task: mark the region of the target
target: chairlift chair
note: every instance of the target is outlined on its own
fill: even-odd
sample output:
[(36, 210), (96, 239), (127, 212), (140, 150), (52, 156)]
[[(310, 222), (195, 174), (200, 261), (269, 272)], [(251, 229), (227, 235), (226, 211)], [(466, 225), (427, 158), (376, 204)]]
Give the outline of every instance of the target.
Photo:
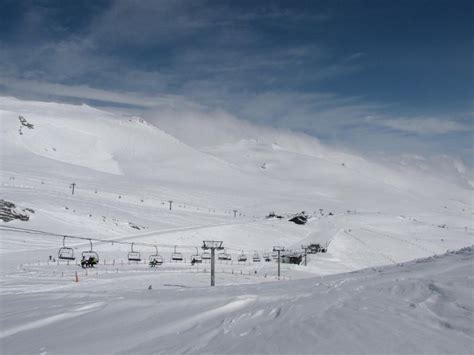
[(192, 255), (191, 258), (191, 262), (194, 263), (202, 263), (202, 257), (203, 256), (199, 255), (198, 249), (196, 246), (196, 254)]
[(141, 257), (140, 252), (134, 251), (133, 248), (134, 243), (131, 243), (131, 250), (128, 254), (128, 259), (129, 261), (133, 261), (137, 262), (141, 261)]
[(163, 260), (162, 256), (158, 254), (158, 249), (156, 245), (155, 247), (156, 253), (152, 255), (149, 256), (149, 263), (152, 264), (160, 265), (163, 264)]
[(260, 261), (260, 257), (258, 253), (259, 252), (254, 251), (256, 252), (253, 254), (253, 262), (260, 262), (261, 260)]
[(85, 260), (90, 260), (91, 258), (95, 258), (97, 264), (99, 261), (99, 256), (97, 252), (93, 251), (92, 241), (93, 240), (89, 239), (90, 245), (90, 250), (82, 252), (82, 259)]
[(230, 260), (232, 259), (230, 254), (226, 253), (226, 252), (225, 248), (224, 251), (218, 254), (218, 260)]
[(202, 260), (210, 260), (211, 258), (211, 253), (207, 251), (204, 251), (201, 255)]
[(270, 254), (269, 252), (265, 252), (264, 254), (263, 252), (263, 258), (265, 262), (270, 262), (271, 260)]
[(271, 256), (272, 256), (273, 259), (278, 259), (278, 252), (274, 251), (276, 252), (272, 252)]
[(172, 254), (171, 259), (175, 261), (181, 261), (183, 260), (183, 256), (182, 253), (178, 253), (176, 250), (176, 245), (174, 248), (174, 252)]
[(58, 252), (58, 259), (70, 261), (75, 260), (74, 252), (73, 248), (67, 247), (65, 245), (65, 241), (66, 237), (64, 235), (63, 240), (63, 247), (60, 248)]
[(238, 258), (238, 262), (246, 262), (247, 260), (247, 256), (245, 255), (243, 249), (242, 251)]

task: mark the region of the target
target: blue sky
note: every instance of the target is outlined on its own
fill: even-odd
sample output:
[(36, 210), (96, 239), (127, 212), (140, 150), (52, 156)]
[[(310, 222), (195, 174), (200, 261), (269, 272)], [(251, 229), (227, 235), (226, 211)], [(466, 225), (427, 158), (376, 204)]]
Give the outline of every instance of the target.
[(176, 105), (185, 102), (210, 110), (223, 110), (241, 119), (267, 125), (303, 131), (329, 143), (338, 144), (364, 151), (380, 151), (400, 153), (449, 154), (461, 157), (472, 166), (473, 112), (472, 40), (473, 10), (471, 1), (410, 0), (384, 1), (380, 0), (282, 1), (146, 1), (102, 1), (0, 0), (0, 94), (20, 97), (91, 103), (104, 106), (117, 105), (139, 110), (150, 110), (159, 105)]

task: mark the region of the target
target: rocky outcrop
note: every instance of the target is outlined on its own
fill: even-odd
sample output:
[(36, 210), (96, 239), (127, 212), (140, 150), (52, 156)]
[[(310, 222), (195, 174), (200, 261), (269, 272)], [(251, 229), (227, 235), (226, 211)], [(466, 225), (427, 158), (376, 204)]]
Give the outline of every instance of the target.
[(34, 213), (34, 210), (29, 208), (21, 209), (17, 207), (14, 203), (1, 199), (0, 200), (0, 220), (5, 222), (9, 222), (16, 219), (23, 221), (28, 221), (30, 217), (30, 213)]

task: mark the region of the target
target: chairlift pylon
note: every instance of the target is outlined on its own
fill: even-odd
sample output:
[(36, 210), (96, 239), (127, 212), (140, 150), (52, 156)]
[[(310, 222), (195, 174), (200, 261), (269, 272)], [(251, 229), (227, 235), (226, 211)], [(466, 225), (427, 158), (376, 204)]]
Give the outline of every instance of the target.
[(70, 261), (75, 260), (74, 252), (73, 248), (67, 247), (65, 246), (65, 242), (66, 236), (63, 236), (63, 246), (59, 249), (58, 254), (58, 259)]

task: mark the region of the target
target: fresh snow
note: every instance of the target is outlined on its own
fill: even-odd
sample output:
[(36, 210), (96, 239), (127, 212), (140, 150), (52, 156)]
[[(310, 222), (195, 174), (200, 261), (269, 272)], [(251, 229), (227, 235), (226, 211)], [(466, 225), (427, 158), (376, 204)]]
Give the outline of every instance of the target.
[[(0, 163), (1, 199), (15, 203), (19, 210), (30, 208), (29, 221), (0, 222), (1, 348), (3, 353), (32, 353), (73, 354), (93, 350), (103, 353), (359, 353), (364, 352), (389, 353), (470, 353), (473, 346), (472, 248), (415, 263), (410, 261), (473, 245), (471, 174), (459, 162), (443, 157), (439, 166), (423, 158), (381, 159), (376, 161), (324, 146), (315, 140), (288, 132), (257, 139), (234, 140), (215, 146), (191, 147), (140, 118), (117, 115), (86, 106), (27, 101), (0, 96)], [(52, 261), (63, 242), (61, 235), (135, 243), (145, 262), (155, 251), (155, 244), (166, 262), (155, 270), (143, 263), (129, 264), (126, 260), (129, 244), (94, 242), (93, 247), (100, 255), (100, 266), (91, 270)], [(252, 263), (253, 252), (264, 253), (277, 244), (296, 251), (310, 242), (328, 246), (328, 252), (308, 256), (308, 265), (282, 265), (282, 279), (276, 279), (276, 263)], [(190, 258), (206, 239), (222, 240), (233, 261), (217, 263), (217, 287), (209, 288), (209, 264), (190, 266)], [(66, 245), (74, 248), (77, 257), (90, 247), (88, 241), (66, 238)], [(303, 227), (287, 221), (292, 214), (305, 210), (311, 217)], [(184, 256), (186, 263), (169, 262), (175, 246)], [(20, 114), (35, 128), (20, 127)], [(237, 258), (243, 250), (249, 262), (237, 264)], [(286, 218), (265, 219), (271, 210)], [(59, 236), (35, 234), (31, 230), (45, 231)], [(20, 233), (8, 227), (29, 229)], [(72, 196), (70, 183), (77, 183)]]
[(447, 353), (468, 354), (472, 352), (474, 329), (472, 320), (473, 248), (454, 253), (401, 265), (367, 269), (351, 273), (300, 280), (252, 284), (246, 285), (251, 277), (219, 273), (216, 281), (221, 285), (214, 288), (207, 287), (208, 274), (190, 272), (174, 273), (163, 271), (136, 270), (115, 274), (105, 274), (103, 269), (74, 283), (70, 274), (62, 278), (52, 275), (56, 267), (27, 266), (10, 275), (11, 283), (26, 284), (22, 288), (2, 294), (2, 331), (0, 335), (3, 352), (7, 354), (43, 353), (60, 354), (81, 354), (91, 351), (110, 354), (150, 353), (157, 354), (182, 353), (283, 353), (287, 354), (306, 353)]

